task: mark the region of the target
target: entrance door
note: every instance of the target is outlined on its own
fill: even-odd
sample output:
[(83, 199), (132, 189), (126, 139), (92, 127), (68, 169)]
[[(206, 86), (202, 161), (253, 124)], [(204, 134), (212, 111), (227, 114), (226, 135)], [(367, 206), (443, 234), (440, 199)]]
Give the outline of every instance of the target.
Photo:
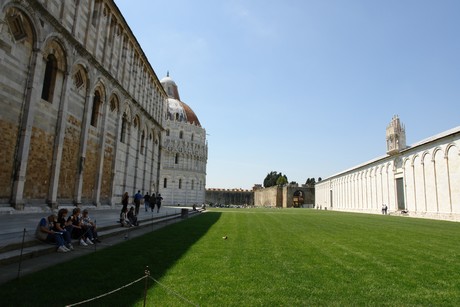
[(334, 191), (330, 190), (330, 207), (333, 208), (333, 192)]
[(405, 204), (404, 187), (404, 183), (403, 178), (397, 178), (396, 181), (397, 194), (397, 198), (398, 210), (405, 210)]

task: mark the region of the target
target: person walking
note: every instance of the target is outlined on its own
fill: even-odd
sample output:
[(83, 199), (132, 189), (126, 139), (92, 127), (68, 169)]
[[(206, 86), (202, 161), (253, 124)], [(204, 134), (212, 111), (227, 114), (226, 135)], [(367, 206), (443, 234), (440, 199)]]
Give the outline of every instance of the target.
[(137, 190), (139, 191), (135, 194), (134, 199), (135, 209), (135, 213), (136, 217), (139, 213), (140, 206), (141, 200), (143, 197), (141, 193), (140, 194), (140, 190)]
[(157, 213), (159, 213), (159, 212), (161, 205), (161, 201), (164, 199), (162, 198), (160, 193), (159, 192), (156, 198)]
[(150, 206), (150, 196), (148, 192), (144, 195), (144, 202), (145, 212), (147, 212)]

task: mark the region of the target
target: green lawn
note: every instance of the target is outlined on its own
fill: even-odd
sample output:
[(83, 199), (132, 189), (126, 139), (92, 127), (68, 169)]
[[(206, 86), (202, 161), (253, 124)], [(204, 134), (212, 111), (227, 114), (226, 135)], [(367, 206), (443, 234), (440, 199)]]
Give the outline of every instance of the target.
[[(389, 216), (343, 213), (302, 209), (223, 209), (209, 211), (201, 215), (161, 229), (150, 234), (20, 279), (0, 287), (1, 305), (14, 306), (60, 306), (73, 303), (113, 290), (142, 276), (146, 265), (150, 267), (151, 275), (165, 286), (197, 305), (204, 306), (301, 306), (324, 305), (330, 306), (357, 305), (429, 305), (460, 306), (460, 224), (456, 223)], [(144, 281), (94, 302), (93, 306), (120, 306), (143, 305)], [(147, 305), (166, 306), (186, 306), (189, 304), (150, 280)], [(227, 234), (228, 240), (222, 239)]]

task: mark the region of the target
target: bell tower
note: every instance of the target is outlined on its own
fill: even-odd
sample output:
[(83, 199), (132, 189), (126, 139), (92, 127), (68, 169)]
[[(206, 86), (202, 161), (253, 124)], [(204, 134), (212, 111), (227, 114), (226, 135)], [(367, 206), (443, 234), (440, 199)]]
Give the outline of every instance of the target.
[(386, 131), (387, 155), (393, 155), (397, 154), (402, 150), (406, 148), (406, 140), (405, 127), (401, 123), (399, 118), (396, 114), (392, 119), (389, 125), (387, 126)]

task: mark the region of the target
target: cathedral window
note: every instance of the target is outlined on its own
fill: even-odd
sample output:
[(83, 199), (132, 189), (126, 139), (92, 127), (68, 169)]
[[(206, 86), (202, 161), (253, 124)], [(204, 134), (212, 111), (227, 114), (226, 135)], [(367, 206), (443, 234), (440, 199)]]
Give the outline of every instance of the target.
[(192, 180), (191, 183), (191, 190), (194, 190), (194, 180)]
[(8, 17), (8, 21), (11, 32), (14, 37), (15, 40), (18, 41), (26, 37), (28, 35), (27, 34), (24, 27), (22, 18), (24, 18), (19, 14), (12, 14), (14, 15)]
[(57, 61), (56, 57), (52, 54), (50, 54), (47, 59), (45, 70), (45, 74), (43, 83), (43, 87), (41, 97), (44, 101), (45, 100), (49, 102), (52, 102), (56, 78), (57, 68)]
[(166, 136), (170, 136), (170, 131), (168, 128), (166, 131)]
[(93, 127), (97, 127), (98, 120), (101, 103), (101, 99), (100, 95), (98, 91), (96, 91), (94, 96), (92, 109), (91, 118), (91, 124)]
[(167, 178), (164, 178), (163, 187), (163, 188), (167, 188)]
[(179, 154), (176, 154), (175, 157), (175, 164), (178, 164), (179, 162)]
[(81, 70), (78, 70), (74, 75), (74, 83), (76, 88), (78, 89), (84, 85), (84, 81), (83, 76)]
[(194, 134), (192, 134), (191, 137), (191, 141), (194, 141)]
[(183, 139), (183, 131), (180, 131), (179, 136), (180, 139)]
[(120, 142), (124, 143), (126, 142), (126, 138), (128, 123), (127, 115), (125, 112), (122, 118), (121, 129), (121, 131)]
[(182, 179), (179, 179), (179, 184), (178, 188), (181, 189), (182, 187)]
[(145, 148), (145, 133), (146, 132), (142, 131), (141, 138), (141, 143), (140, 154), (144, 154)]

